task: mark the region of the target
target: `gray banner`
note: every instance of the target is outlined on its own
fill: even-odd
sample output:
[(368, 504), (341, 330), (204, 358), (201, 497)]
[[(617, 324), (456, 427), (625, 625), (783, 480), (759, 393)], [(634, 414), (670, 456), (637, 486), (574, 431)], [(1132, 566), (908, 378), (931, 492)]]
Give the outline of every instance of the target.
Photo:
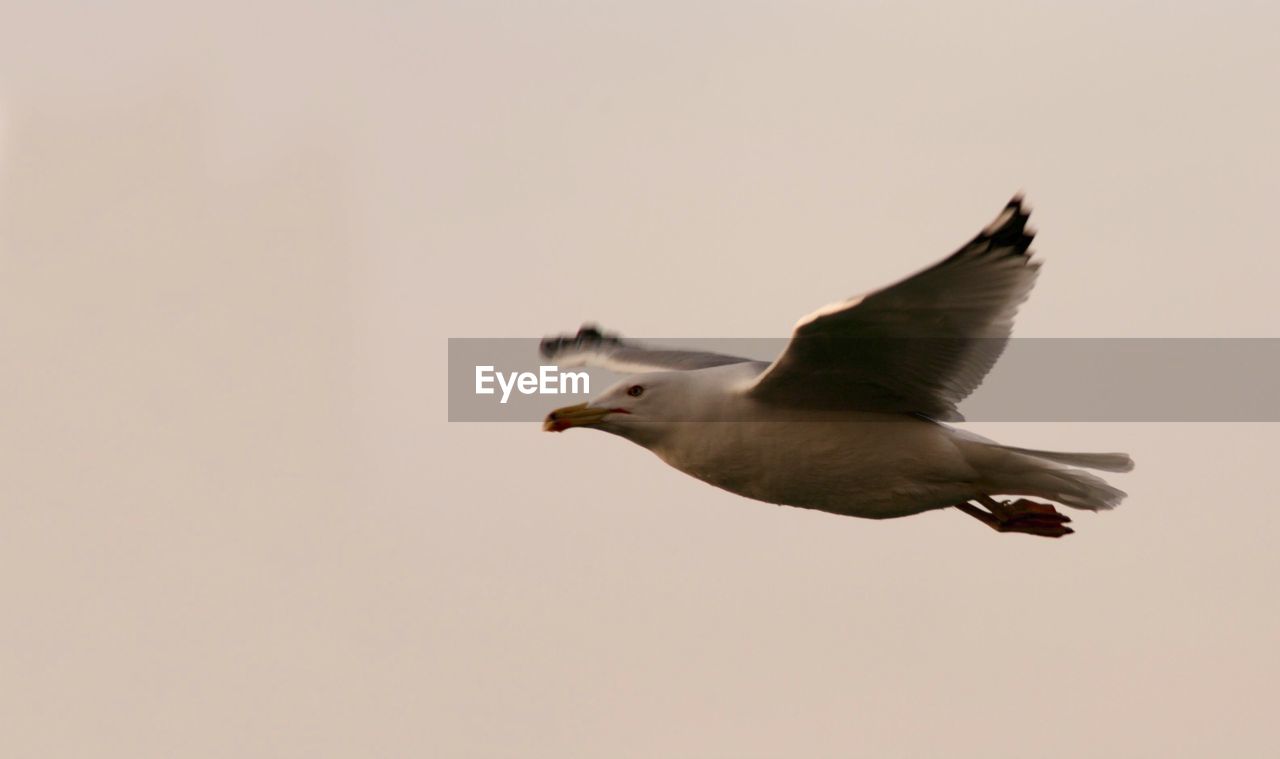
[[(1280, 338), (1126, 339), (1066, 338), (1019, 338), (1009, 340), (999, 361), (980, 387), (959, 406), (970, 421), (1231, 422), (1280, 422)], [(455, 422), (537, 422), (553, 408), (587, 401), (627, 375), (601, 369), (563, 367), (539, 354), (539, 338), (451, 338), (448, 342), (448, 420)], [(636, 344), (675, 350), (712, 351), (770, 362), (788, 346), (788, 338), (710, 338), (706, 339), (635, 339)], [(911, 340), (916, 351), (924, 341), (941, 353), (961, 343), (917, 338), (891, 338), (875, 342), (876, 353), (894, 350), (893, 342)], [(870, 345), (864, 340), (825, 346), (827, 351), (853, 356)]]

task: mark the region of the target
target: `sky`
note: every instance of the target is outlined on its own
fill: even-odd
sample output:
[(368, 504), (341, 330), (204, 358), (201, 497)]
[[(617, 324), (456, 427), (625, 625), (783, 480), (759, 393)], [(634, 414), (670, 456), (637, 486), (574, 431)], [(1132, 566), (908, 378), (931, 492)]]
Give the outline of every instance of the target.
[(954, 511), (872, 522), (749, 502), (675, 472), (627, 441), (582, 431), (546, 436), (537, 424), (447, 422), (447, 338), (544, 336), (590, 321), (639, 337), (780, 337), (817, 306), (892, 282), (955, 249), (1022, 189), (1033, 207), (1042, 275), (1014, 333), (1031, 337), (1275, 337), (1280, 166), (1276, 8), (1264, 3), (696, 3), (217, 4), (199, 8), (130, 1), (103, 7), (61, 2), (5, 10), (0, 29), (0, 621), (0, 729), (13, 756), (876, 757), (1274, 756), (1280, 625), (1272, 470), (1280, 429), (1270, 424), (973, 423), (970, 428), (1010, 444), (1062, 450), (1126, 450), (1136, 471), (1110, 478), (1131, 495), (1115, 513), (1076, 515), (1077, 534), (1059, 542), (995, 533)]

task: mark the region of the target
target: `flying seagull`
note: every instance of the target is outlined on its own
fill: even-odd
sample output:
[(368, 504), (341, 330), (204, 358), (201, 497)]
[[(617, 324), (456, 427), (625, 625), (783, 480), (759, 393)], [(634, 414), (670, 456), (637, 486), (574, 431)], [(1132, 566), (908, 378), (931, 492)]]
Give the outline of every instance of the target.
[(1114, 508), (1126, 495), (1083, 468), (1115, 472), (1131, 471), (1134, 462), (1124, 453), (1067, 453), (1009, 447), (941, 423), (961, 419), (956, 406), (980, 384), (1006, 345), (1017, 308), (1033, 287), (1040, 264), (1030, 259), (1029, 213), (1020, 194), (976, 237), (944, 260), (894, 285), (820, 309), (799, 321), (783, 353), (771, 363), (713, 353), (649, 348), (586, 325), (574, 335), (543, 339), (540, 352), (563, 366), (595, 366), (632, 374), (590, 402), (551, 411), (543, 425), (550, 432), (585, 426), (618, 435), (651, 450), (672, 467), (725, 490), (761, 501), (872, 519), (895, 518), (953, 506), (998, 531), (1057, 537), (1072, 533), (1068, 518), (1050, 504), (1027, 499), (997, 501), (996, 496), (1030, 497), (1092, 511)]

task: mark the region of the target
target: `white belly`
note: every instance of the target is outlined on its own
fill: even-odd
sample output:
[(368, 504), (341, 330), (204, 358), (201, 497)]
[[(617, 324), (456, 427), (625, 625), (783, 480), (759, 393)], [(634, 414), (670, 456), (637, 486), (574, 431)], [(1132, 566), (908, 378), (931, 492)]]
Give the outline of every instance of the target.
[(653, 449), (668, 464), (692, 476), (732, 492), (757, 500), (868, 518), (891, 518), (948, 506), (978, 495), (972, 483), (976, 473), (966, 464), (948, 429), (931, 422), (898, 416), (853, 414), (840, 421), (774, 421), (687, 423)]

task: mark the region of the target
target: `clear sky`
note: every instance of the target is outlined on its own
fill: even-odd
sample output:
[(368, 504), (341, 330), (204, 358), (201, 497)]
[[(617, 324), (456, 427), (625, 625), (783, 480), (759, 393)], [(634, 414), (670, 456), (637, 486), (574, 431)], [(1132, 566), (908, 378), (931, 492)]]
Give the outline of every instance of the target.
[(447, 424), (446, 337), (539, 337), (592, 320), (637, 336), (773, 337), (821, 304), (890, 282), (953, 250), (1022, 188), (1032, 203), (1043, 272), (1015, 333), (1026, 336), (1278, 336), (1280, 160), (1276, 5), (1261, 3), (437, 3), (206, 5), (123, 2), (86, 10), (68, 2), (8, 9), (0, 29), (0, 671), (0, 731), (9, 756), (874, 757), (1274, 756), (1280, 663), (1274, 425), (975, 424), (1006, 443), (1067, 450), (1129, 450), (1139, 468), (1112, 480), (1131, 494), (1116, 513), (1077, 516), (1078, 534), (1058, 542), (994, 533), (954, 511), (875, 523), (754, 503), (694, 481), (623, 440), (586, 432), (544, 435), (537, 424)]

